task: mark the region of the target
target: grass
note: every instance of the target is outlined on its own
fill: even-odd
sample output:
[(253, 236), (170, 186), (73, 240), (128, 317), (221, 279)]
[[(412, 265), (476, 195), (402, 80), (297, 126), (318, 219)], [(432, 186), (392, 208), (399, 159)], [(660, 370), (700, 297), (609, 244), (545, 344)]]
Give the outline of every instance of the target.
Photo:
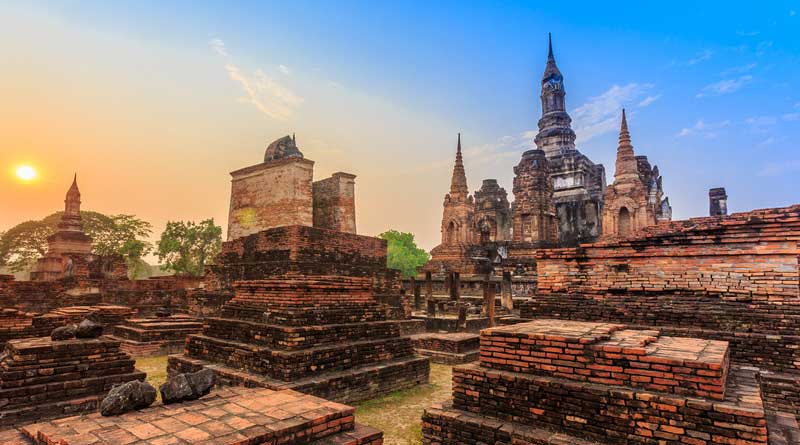
[(385, 396), (355, 404), (356, 410), (356, 422), (377, 428), (384, 432), (384, 445), (416, 445), (422, 443), (421, 424), (421, 418), (424, 408), (436, 402), (444, 401), (451, 396), (452, 366), (431, 363), (430, 383), (403, 390), (394, 392)]
[[(421, 420), (422, 410), (433, 403), (448, 399), (451, 394), (452, 366), (431, 363), (430, 383), (403, 390), (394, 392), (382, 397), (365, 401), (354, 405), (356, 409), (356, 422), (382, 430), (384, 434), (384, 445), (417, 445), (422, 443), (421, 430)], [(167, 356), (142, 357), (136, 360), (136, 367), (140, 370), (147, 373), (147, 381), (157, 388), (166, 380)]]

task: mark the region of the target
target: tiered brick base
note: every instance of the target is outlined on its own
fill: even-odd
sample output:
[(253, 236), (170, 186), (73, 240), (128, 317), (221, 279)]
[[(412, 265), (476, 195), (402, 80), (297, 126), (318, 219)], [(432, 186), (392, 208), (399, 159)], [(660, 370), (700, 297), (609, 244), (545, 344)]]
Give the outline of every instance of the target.
[(623, 325), (547, 320), (540, 320), (518, 325), (494, 328), (481, 332), (481, 363), (454, 367), (453, 404), (432, 407), (423, 414), (423, 434), (425, 444), (461, 444), (502, 443), (506, 444), (589, 443), (627, 444), (632, 443), (686, 444), (767, 444), (767, 420), (754, 368), (733, 368), (728, 372), (728, 347), (724, 342), (683, 338), (659, 337), (657, 332), (626, 329)]
[(172, 354), (181, 352), (184, 347), (186, 337), (191, 334), (196, 334), (202, 332), (203, 324), (201, 320), (187, 315), (173, 315), (169, 317), (142, 318), (130, 319), (121, 325), (113, 326), (113, 338), (120, 341), (122, 350), (134, 356), (144, 356)]
[(145, 374), (134, 369), (134, 360), (119, 349), (119, 342), (103, 337), (97, 339), (73, 340), (54, 342), (48, 337), (9, 341), (0, 360), (0, 425), (11, 425), (28, 421), (62, 417), (95, 410), (100, 401), (114, 384), (135, 380), (144, 380)]
[(90, 319), (105, 326), (105, 333), (109, 333), (112, 326), (123, 323), (125, 319), (133, 316), (137, 312), (130, 307), (110, 304), (99, 304), (94, 306), (73, 306), (60, 308), (51, 312), (51, 314), (64, 317), (66, 324), (71, 323), (78, 323), (86, 318)]
[(184, 355), (170, 357), (168, 371), (170, 375), (207, 367), (215, 370), (222, 384), (257, 386), (273, 389), (290, 388), (334, 400), (351, 402), (365, 399), (428, 381), (429, 363), (427, 359), (415, 356), (410, 338), (400, 336), (399, 323), (386, 319), (385, 311), (372, 299), (370, 279), (332, 276), (290, 277), (285, 278), (236, 282), (236, 296), (224, 306), (220, 318), (208, 318), (202, 334), (189, 335)]
[(141, 445), (190, 444), (238, 445), (242, 444), (345, 445), (381, 445), (383, 436), (379, 430), (355, 424), (353, 408), (293, 391), (274, 391), (266, 389), (229, 388), (217, 391), (199, 400), (173, 405), (157, 405), (118, 417), (103, 417), (98, 414), (24, 426), (20, 430), (29, 443), (37, 445), (116, 445), (133, 443)]
[(419, 354), (430, 358), (432, 362), (446, 364), (459, 364), (471, 362), (477, 360), (479, 356), (479, 350), (480, 338), (478, 334), (462, 333), (429, 333), (411, 336), (416, 352)]

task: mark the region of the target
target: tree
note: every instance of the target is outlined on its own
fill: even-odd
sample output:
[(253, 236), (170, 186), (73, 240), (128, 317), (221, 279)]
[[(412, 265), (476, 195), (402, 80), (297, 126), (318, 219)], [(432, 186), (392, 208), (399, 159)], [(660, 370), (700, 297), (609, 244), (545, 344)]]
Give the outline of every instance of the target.
[(158, 242), (157, 253), (159, 259), (164, 265), (164, 269), (168, 269), (180, 274), (187, 274), (197, 276), (203, 276), (206, 264), (212, 262), (220, 250), (222, 239), (222, 230), (220, 226), (215, 225), (213, 218), (202, 221), (197, 224), (191, 221), (169, 221)]
[(414, 277), (417, 273), (417, 268), (425, 264), (429, 259), (429, 254), (424, 250), (418, 247), (415, 242), (413, 234), (394, 230), (390, 230), (379, 235), (379, 237), (387, 241), (387, 263), (389, 268), (398, 269), (407, 277)]
[[(138, 219), (132, 215), (106, 215), (91, 211), (81, 211), (81, 219), (84, 232), (93, 239), (92, 253), (99, 255), (121, 255), (130, 268), (151, 251), (152, 245), (146, 239), (151, 235), (151, 225), (147, 222)], [(26, 270), (33, 266), (37, 259), (45, 255), (48, 247), (47, 238), (55, 232), (64, 212), (56, 212), (40, 220), (23, 222), (5, 232), (0, 238), (0, 266), (7, 266), (12, 273)]]

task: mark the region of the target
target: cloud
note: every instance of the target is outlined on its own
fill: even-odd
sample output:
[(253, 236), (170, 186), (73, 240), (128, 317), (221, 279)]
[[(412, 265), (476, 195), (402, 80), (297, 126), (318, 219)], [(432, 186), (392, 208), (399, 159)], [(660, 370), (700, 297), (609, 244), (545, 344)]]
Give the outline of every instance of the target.
[(716, 123), (707, 123), (701, 119), (696, 122), (694, 126), (681, 129), (677, 136), (684, 137), (695, 135), (699, 135), (707, 139), (711, 139), (716, 138), (718, 134), (718, 130), (729, 126), (731, 121), (727, 120)]
[(720, 73), (720, 76), (728, 76), (732, 74), (742, 74), (750, 71), (757, 67), (758, 64), (756, 62), (744, 65), (730, 68), (725, 70)]
[[(210, 41), (211, 50), (229, 60), (225, 65), (225, 69), (228, 73), (230, 79), (238, 83), (242, 88), (244, 95), (239, 102), (250, 104), (264, 114), (276, 120), (286, 120), (292, 117), (296, 108), (305, 100), (300, 97), (268, 75), (260, 68), (251, 73), (246, 73), (231, 60), (224, 43), (221, 39), (215, 38)], [(288, 69), (281, 64), (279, 68), (283, 72), (284, 67), (288, 72)]]
[(653, 99), (643, 98), (649, 90), (653, 88), (653, 84), (645, 84), (631, 83), (624, 86), (615, 85), (600, 95), (590, 98), (589, 101), (573, 110), (572, 114), (577, 138), (581, 143), (598, 136), (615, 130), (619, 122), (621, 110), (624, 106), (637, 103), (641, 106), (646, 106), (661, 96), (653, 96)]
[(761, 41), (757, 46), (756, 50), (756, 54), (757, 56), (761, 56), (765, 54), (767, 49), (771, 48), (773, 46), (773, 42), (771, 41)]
[(281, 64), (278, 68), (284, 75), (291, 75), (291, 71), (289, 67), (286, 66)]
[(209, 43), (213, 51), (219, 55), (224, 57), (228, 57), (229, 55), (226, 50), (225, 44), (222, 40), (218, 38), (213, 38)]
[(768, 176), (766, 177), (778, 176), (800, 170), (800, 160), (790, 160), (779, 163), (769, 163), (764, 166), (757, 174), (759, 176)]
[[(533, 130), (529, 130), (516, 135), (508, 135), (500, 137), (496, 141), (485, 144), (473, 146), (466, 143), (462, 140), (464, 162), (471, 168), (481, 165), (500, 163), (509, 158), (518, 158), (522, 152), (536, 147), (533, 141), (537, 131)], [(432, 162), (428, 162), (413, 169), (413, 173), (421, 173), (431, 171), (446, 171), (449, 167), (451, 170), (455, 157), (451, 156)]]
[(793, 113), (787, 113), (782, 115), (782, 119), (785, 121), (800, 121), (800, 113), (795, 112)]
[(707, 49), (697, 54), (694, 58), (690, 59), (686, 62), (688, 66), (689, 65), (694, 65), (707, 60), (711, 59), (713, 53), (711, 50)]
[(727, 79), (707, 85), (696, 96), (696, 98), (700, 98), (710, 96), (717, 96), (729, 94), (737, 91), (754, 80), (752, 75), (745, 75), (734, 79)]
[(663, 95), (659, 94), (658, 95), (652, 96), (648, 96), (637, 104), (638, 107), (645, 107), (651, 104), (657, 100)]

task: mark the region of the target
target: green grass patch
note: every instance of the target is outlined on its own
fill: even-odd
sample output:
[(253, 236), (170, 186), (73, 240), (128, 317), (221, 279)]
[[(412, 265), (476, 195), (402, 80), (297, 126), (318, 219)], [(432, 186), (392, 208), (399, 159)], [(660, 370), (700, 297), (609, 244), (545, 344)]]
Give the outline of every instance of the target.
[[(146, 380), (157, 389), (166, 381), (167, 375), (167, 360), (168, 356), (164, 355), (162, 356), (142, 357), (136, 358), (136, 368), (146, 373), (147, 375)], [(160, 400), (160, 394), (157, 395), (157, 400)]]

